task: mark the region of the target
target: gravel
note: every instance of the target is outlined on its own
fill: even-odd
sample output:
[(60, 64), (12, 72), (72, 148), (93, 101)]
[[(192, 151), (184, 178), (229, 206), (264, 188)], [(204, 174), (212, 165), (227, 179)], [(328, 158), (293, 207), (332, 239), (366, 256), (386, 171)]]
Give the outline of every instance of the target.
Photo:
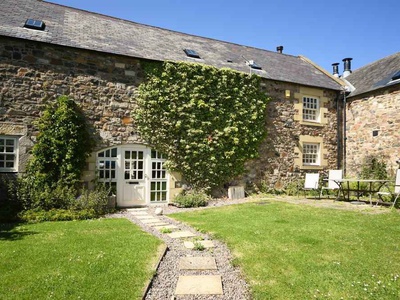
[[(120, 212), (109, 216), (119, 218), (123, 217), (128, 219), (139, 226), (145, 231), (155, 236), (164, 241), (168, 248), (167, 252), (161, 261), (154, 277), (150, 288), (144, 299), (153, 300), (174, 299), (178, 300), (183, 299), (209, 299), (217, 300), (221, 299), (232, 300), (243, 300), (250, 299), (250, 295), (248, 286), (243, 277), (239, 268), (233, 266), (231, 262), (233, 257), (225, 244), (217, 240), (212, 240), (216, 248), (206, 249), (203, 251), (199, 251), (187, 249), (183, 246), (184, 239), (173, 239), (148, 225), (142, 223), (133, 215), (125, 211)], [(174, 295), (179, 275), (222, 275), (223, 295)], [(194, 233), (205, 240), (211, 240), (210, 236), (206, 234), (200, 233), (191, 227), (170, 218), (166, 215), (172, 213), (184, 211), (189, 211), (240, 203), (247, 202), (246, 198), (236, 200), (218, 200), (210, 201), (206, 208), (179, 208), (172, 206), (167, 206), (163, 207), (163, 215), (157, 217), (154, 213), (156, 207), (149, 207), (147, 210), (148, 213), (166, 222), (177, 226), (181, 230), (190, 231)], [(218, 270), (178, 270), (179, 259), (186, 256), (211, 256), (215, 258)], [(194, 240), (190, 238), (186, 240)]]

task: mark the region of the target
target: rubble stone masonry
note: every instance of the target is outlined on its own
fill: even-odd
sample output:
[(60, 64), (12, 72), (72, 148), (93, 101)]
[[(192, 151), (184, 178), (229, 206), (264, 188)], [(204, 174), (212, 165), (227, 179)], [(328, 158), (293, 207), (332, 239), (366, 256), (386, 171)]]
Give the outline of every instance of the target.
[[(37, 131), (34, 122), (40, 115), (47, 103), (54, 101), (59, 95), (67, 95), (81, 105), (92, 127), (97, 139), (97, 150), (112, 145), (143, 142), (135, 129), (131, 111), (135, 104), (135, 93), (144, 76), (139, 59), (41, 43), (1, 37), (0, 42), (0, 135), (16, 135), (21, 137), (19, 141), (19, 172), (24, 172), (29, 153), (34, 144)], [(267, 137), (260, 148), (260, 157), (248, 163), (248, 173), (244, 180), (258, 183), (262, 181), (267, 185), (274, 188), (282, 188), (296, 176), (295, 160), (302, 155), (293, 149), (299, 148), (300, 136), (317, 137), (323, 140), (323, 159), (326, 163), (317, 170), (336, 168), (337, 164), (336, 109), (336, 99), (337, 95), (335, 91), (300, 86), (296, 84), (263, 80), (262, 87), (273, 99), (269, 104), (266, 112), (268, 116), (266, 125), (268, 132)], [(302, 100), (300, 96), (303, 92), (308, 94), (313, 92), (317, 95), (322, 95), (330, 100), (323, 103), (324, 125), (302, 124), (294, 118), (301, 113), (297, 107)], [(378, 138), (383, 140), (386, 130), (391, 130), (391, 122), (400, 122), (399, 118), (393, 115), (397, 111), (393, 110), (390, 115), (382, 116), (386, 120), (385, 127), (372, 127), (365, 131), (365, 140), (372, 129), (380, 129)], [(372, 101), (370, 105), (389, 111), (394, 102), (387, 100), (388, 104), (379, 104)], [(359, 115), (354, 115), (354, 126), (361, 126), (362, 122)]]
[(396, 162), (400, 157), (400, 113), (400, 91), (398, 85), (384, 90), (378, 90), (372, 93), (367, 94), (349, 99), (346, 112), (347, 116), (347, 124), (346, 128), (347, 134), (347, 145), (346, 157), (347, 174), (355, 176), (361, 171), (362, 164), (367, 156), (375, 156), (383, 158), (387, 165), (389, 173), (393, 175), (398, 166)]

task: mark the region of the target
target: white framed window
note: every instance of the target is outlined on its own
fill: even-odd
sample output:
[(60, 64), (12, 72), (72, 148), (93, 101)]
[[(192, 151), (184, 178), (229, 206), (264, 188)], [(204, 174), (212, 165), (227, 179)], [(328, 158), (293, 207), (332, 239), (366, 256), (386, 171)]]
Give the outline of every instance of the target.
[(303, 120), (313, 122), (319, 122), (319, 113), (320, 107), (318, 98), (305, 96), (304, 98), (303, 96), (303, 110), (302, 114)]
[(303, 143), (303, 152), (302, 159), (303, 165), (320, 165), (320, 144), (316, 143)]
[(18, 172), (18, 139), (17, 137), (7, 136), (0, 136), (0, 172)]

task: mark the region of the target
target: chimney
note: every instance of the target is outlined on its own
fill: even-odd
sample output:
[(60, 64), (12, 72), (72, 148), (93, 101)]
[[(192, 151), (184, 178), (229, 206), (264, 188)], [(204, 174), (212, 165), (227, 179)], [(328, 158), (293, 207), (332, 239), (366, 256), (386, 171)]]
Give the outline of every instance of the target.
[(276, 48), (277, 52), (282, 54), (283, 52), (283, 46), (279, 46)]
[(339, 78), (339, 63), (334, 63), (332, 64), (333, 68), (333, 76)]
[(352, 58), (346, 58), (342, 60), (344, 63), (344, 67), (343, 78), (347, 77), (348, 76), (352, 73), (351, 68), (351, 62)]

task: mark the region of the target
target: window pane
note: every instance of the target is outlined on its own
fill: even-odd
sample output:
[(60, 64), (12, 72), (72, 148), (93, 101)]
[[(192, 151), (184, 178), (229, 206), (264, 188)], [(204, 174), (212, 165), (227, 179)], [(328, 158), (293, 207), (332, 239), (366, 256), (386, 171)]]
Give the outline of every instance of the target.
[(155, 182), (151, 182), (151, 191), (154, 191), (156, 188), (156, 183)]
[(117, 148), (113, 148), (112, 150), (111, 148), (111, 157), (117, 157)]
[(137, 152), (136, 151), (132, 151), (132, 159), (136, 159), (137, 157)]
[(151, 150), (151, 158), (156, 158), (156, 156), (157, 152), (155, 150)]
[(138, 151), (138, 155), (139, 159), (143, 159), (143, 151)]
[(104, 152), (99, 152), (98, 155), (98, 157), (104, 157)]
[(138, 179), (143, 179), (143, 171), (138, 171)]
[(10, 146), (14, 146), (14, 140), (12, 139), (7, 139), (6, 141), (6, 145)]
[(125, 171), (124, 179), (126, 180), (130, 179), (129, 176), (130, 178), (129, 174), (130, 175), (129, 171)]
[(10, 161), (14, 161), (14, 157), (16, 156), (13, 155), (6, 155), (6, 160)]
[(105, 156), (108, 157), (110, 157), (110, 150), (106, 150)]
[(5, 142), (3, 138), (2, 140), (0, 137), (0, 146), (3, 146)]
[(161, 195), (162, 195), (161, 199), (162, 201), (166, 201), (167, 199), (166, 195), (167, 193), (166, 192), (162, 192)]
[(167, 188), (166, 185), (167, 187), (167, 183), (166, 182), (162, 182), (162, 189), (164, 192)]
[(130, 151), (125, 151), (125, 159), (130, 159)]
[(155, 192), (151, 192), (151, 201), (155, 201), (156, 199), (156, 193)]
[(0, 159), (0, 168), (4, 168), (4, 161), (1, 161)]

